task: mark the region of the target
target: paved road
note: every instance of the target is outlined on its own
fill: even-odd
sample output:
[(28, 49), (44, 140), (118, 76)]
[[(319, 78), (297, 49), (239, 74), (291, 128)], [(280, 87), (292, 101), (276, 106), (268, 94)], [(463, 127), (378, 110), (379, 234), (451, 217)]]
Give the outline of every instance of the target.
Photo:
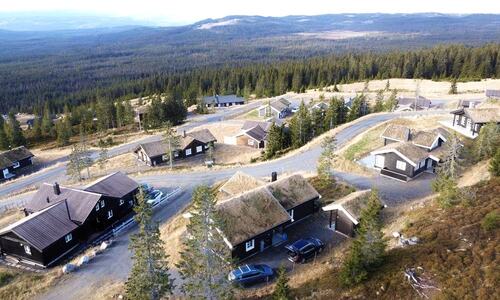
[[(34, 174), (13, 181), (0, 184), (0, 198), (4, 197), (17, 191), (32, 186), (37, 186), (43, 182), (62, 181), (66, 178), (66, 164), (69, 157), (62, 157), (47, 164), (48, 167)], [(218, 109), (217, 113), (205, 115), (192, 115), (188, 116), (187, 122), (177, 128), (178, 132), (187, 131), (199, 126), (217, 122), (223, 120), (230, 119), (256, 108), (260, 105), (262, 100), (254, 101), (242, 106)], [(123, 154), (129, 152), (134, 148), (141, 143), (156, 141), (160, 140), (162, 136), (158, 134), (149, 136), (127, 144), (117, 146), (112, 148), (108, 151), (108, 155), (111, 157)], [(94, 160), (98, 158), (98, 152), (93, 152), (92, 157)], [(0, 201), (0, 208), (6, 204)], [(60, 164), (55, 166), (56, 162)]]
[[(137, 181), (149, 183), (156, 187), (169, 188), (180, 186), (185, 192), (170, 203), (155, 213), (155, 218), (161, 222), (167, 222), (173, 216), (189, 204), (193, 187), (198, 184), (210, 184), (229, 177), (239, 170), (255, 176), (269, 176), (272, 171), (284, 172), (311, 171), (316, 170), (316, 162), (322, 150), (318, 146), (285, 158), (264, 163), (231, 169), (211, 170), (205, 172), (167, 173), (169, 174), (137, 176)], [(127, 248), (130, 231), (118, 238), (118, 243), (105, 255), (85, 268), (70, 276), (46, 294), (42, 295), (39, 299), (80, 299), (87, 298), (90, 292), (110, 282), (121, 282), (125, 280), (131, 267), (130, 253)], [(388, 205), (395, 205), (403, 201), (424, 196), (430, 194), (430, 183), (431, 175), (423, 175), (416, 180), (407, 184), (379, 177), (371, 178), (344, 173), (334, 173), (337, 177), (360, 188), (368, 188), (377, 187)], [(367, 129), (387, 120), (401, 116), (398, 114), (383, 114), (370, 116), (340, 131), (336, 136), (339, 147), (343, 145)], [(417, 114), (435, 114), (438, 112), (420, 112)], [(406, 113), (406, 115), (413, 115), (416, 113)]]

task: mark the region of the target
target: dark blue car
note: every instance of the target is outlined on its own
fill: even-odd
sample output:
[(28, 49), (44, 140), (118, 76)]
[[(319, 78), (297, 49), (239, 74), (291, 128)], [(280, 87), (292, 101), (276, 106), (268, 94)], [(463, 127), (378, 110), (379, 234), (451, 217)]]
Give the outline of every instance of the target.
[(292, 262), (296, 263), (300, 262), (303, 263), (307, 260), (313, 258), (322, 251), (325, 245), (320, 239), (311, 237), (309, 238), (301, 239), (297, 241), (290, 245), (284, 246), (288, 251), (288, 259)]
[(229, 273), (228, 278), (230, 282), (238, 285), (243, 286), (249, 285), (261, 282), (267, 282), (273, 277), (274, 273), (273, 269), (270, 266), (262, 264), (248, 264), (239, 267)]

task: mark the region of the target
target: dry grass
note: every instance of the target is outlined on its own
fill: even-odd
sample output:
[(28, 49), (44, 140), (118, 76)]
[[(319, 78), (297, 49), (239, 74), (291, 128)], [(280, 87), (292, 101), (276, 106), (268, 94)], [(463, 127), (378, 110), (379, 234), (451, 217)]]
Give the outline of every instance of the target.
[(323, 204), (327, 204), (337, 200), (355, 191), (354, 188), (344, 183), (338, 182), (333, 183), (326, 186), (321, 183), (318, 177), (310, 177), (308, 180), (309, 182), (318, 192), (321, 195)]
[(244, 146), (240, 146), (221, 144), (216, 144), (214, 155), (215, 163), (219, 165), (238, 164), (245, 164), (250, 163), (252, 159), (260, 157), (261, 153), (259, 149), (256, 149)]
[(212, 133), (219, 143), (223, 143), (224, 139), (224, 136), (233, 136), (237, 134), (240, 130), (245, 120), (229, 120), (227, 121), (221, 121), (216, 123), (204, 125), (193, 128), (192, 131), (204, 129), (208, 129)]
[(186, 232), (186, 227), (189, 223), (189, 220), (183, 217), (182, 214), (178, 214), (169, 222), (165, 224), (161, 225), (160, 230), (161, 237), (167, 246), (165, 247), (166, 253), (169, 257), (169, 263), (171, 268), (174, 268), (176, 263), (180, 262), (180, 252), (183, 248), (183, 240), (185, 236)]
[(10, 300), (19, 299), (32, 299), (36, 296), (46, 291), (57, 283), (61, 277), (62, 274), (59, 269), (53, 269), (44, 274), (38, 274), (0, 266), (0, 272), (6, 272), (13, 275), (12, 280), (6, 285), (0, 288), (0, 299)]
[(481, 161), (467, 168), (466, 172), (462, 174), (458, 181), (458, 186), (461, 187), (471, 186), (476, 184), (482, 181), (486, 181), (490, 179), (491, 175), (488, 170), (489, 166), (490, 160), (484, 160), (486, 161)]
[(2, 228), (19, 220), (23, 218), (24, 217), (24, 213), (19, 209), (9, 209), (0, 214), (0, 228)]
[[(421, 240), (418, 245), (403, 248), (395, 247), (389, 249), (383, 265), (377, 269), (367, 281), (353, 288), (348, 289), (340, 286), (337, 275), (343, 251), (335, 251), (331, 258), (332, 264), (330, 268), (310, 268), (310, 274), (291, 275), (292, 298), (301, 299), (416, 299), (417, 295), (404, 278), (403, 269), (410, 267), (422, 267), (426, 276), (442, 291), (435, 291), (429, 296), (436, 299), (496, 299), (500, 293), (499, 272), (500, 259), (497, 254), (500, 237), (499, 227), (488, 233), (480, 227), (485, 215), (493, 211), (500, 212), (500, 204), (497, 197), (500, 192), (500, 178), (496, 178), (478, 185), (478, 198), (467, 205), (460, 205), (444, 210), (436, 206), (431, 197), (409, 204), (405, 210), (392, 211), (386, 221), (390, 222), (386, 228), (386, 233), (402, 230), (405, 236), (417, 236)], [(268, 299), (273, 287), (267, 287), (266, 291), (259, 291), (244, 296), (249, 299)], [(295, 276), (305, 277), (305, 281), (297, 285)]]

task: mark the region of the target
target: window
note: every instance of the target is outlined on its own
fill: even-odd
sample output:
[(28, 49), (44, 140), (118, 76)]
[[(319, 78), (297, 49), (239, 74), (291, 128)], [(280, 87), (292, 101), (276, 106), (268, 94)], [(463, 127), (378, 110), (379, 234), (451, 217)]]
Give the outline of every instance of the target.
[(400, 170), (404, 170), (402, 171), (406, 170), (406, 163), (402, 161), (399, 161), (399, 159), (396, 163), (396, 168)]
[(178, 157), (179, 155), (179, 154), (176, 150), (174, 153), (174, 157)]
[(129, 200), (129, 205), (132, 206), (133, 206), (133, 200)]
[(105, 200), (101, 200), (100, 203), (101, 203), (101, 207), (104, 208), (105, 206)]
[(114, 211), (110, 210), (108, 212), (108, 219), (112, 218), (113, 216), (113, 212)]
[(247, 242), (246, 241), (245, 247), (246, 245), (246, 250), (247, 252), (253, 249), (254, 249), (254, 241), (253, 239), (251, 240)]
[(20, 163), (18, 162), (14, 162), (13, 167), (14, 168), (19, 168), (20, 167)]
[(31, 254), (31, 249), (29, 245), (24, 245), (23, 248), (24, 246), (24, 250), (26, 254), (31, 255), (32, 253)]
[(72, 234), (70, 233), (71, 234), (67, 234), (65, 237), (65, 242), (67, 243), (71, 241), (72, 239)]
[(197, 145), (196, 150), (197, 153), (202, 152), (203, 148), (202, 147), (204, 146), (198, 146)]
[(96, 211), (99, 211), (100, 208), (99, 201), (96, 206)]
[(385, 161), (385, 157), (381, 155), (376, 155), (375, 158), (375, 167), (384, 168)]
[(162, 160), (165, 161), (169, 160), (169, 155), (165, 154), (167, 155), (162, 155)]
[(119, 202), (119, 206), (122, 206), (124, 204), (124, 200), (122, 199), (120, 199)]
[(248, 145), (253, 146), (254, 144), (254, 140), (250, 139), (248, 139)]
[(188, 156), (192, 154), (192, 150), (190, 149), (186, 149), (185, 152), (186, 156)]

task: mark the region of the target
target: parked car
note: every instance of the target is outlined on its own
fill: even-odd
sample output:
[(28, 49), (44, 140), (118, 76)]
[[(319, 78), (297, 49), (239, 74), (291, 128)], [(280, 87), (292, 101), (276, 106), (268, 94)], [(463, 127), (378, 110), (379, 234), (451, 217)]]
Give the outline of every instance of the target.
[(297, 106), (293, 106), (291, 109), (291, 112), (294, 113), (298, 112), (299, 108)]
[(267, 282), (273, 277), (274, 273), (273, 269), (269, 266), (264, 264), (247, 264), (237, 268), (229, 273), (228, 279), (231, 283), (243, 286), (249, 285), (261, 282)]
[(144, 191), (143, 192), (147, 194), (153, 189), (149, 184), (145, 183), (144, 184), (140, 184), (140, 188)]
[(163, 192), (162, 192), (159, 190), (152, 190), (148, 193), (147, 197), (148, 199), (147, 201), (148, 203), (153, 205), (159, 202), (163, 197)]
[(288, 251), (288, 259), (292, 262), (296, 263), (299, 262), (303, 263), (307, 260), (314, 257), (323, 250), (325, 245), (321, 240), (316, 238), (310, 237), (311, 238), (302, 239), (298, 240), (292, 244), (285, 246)]

